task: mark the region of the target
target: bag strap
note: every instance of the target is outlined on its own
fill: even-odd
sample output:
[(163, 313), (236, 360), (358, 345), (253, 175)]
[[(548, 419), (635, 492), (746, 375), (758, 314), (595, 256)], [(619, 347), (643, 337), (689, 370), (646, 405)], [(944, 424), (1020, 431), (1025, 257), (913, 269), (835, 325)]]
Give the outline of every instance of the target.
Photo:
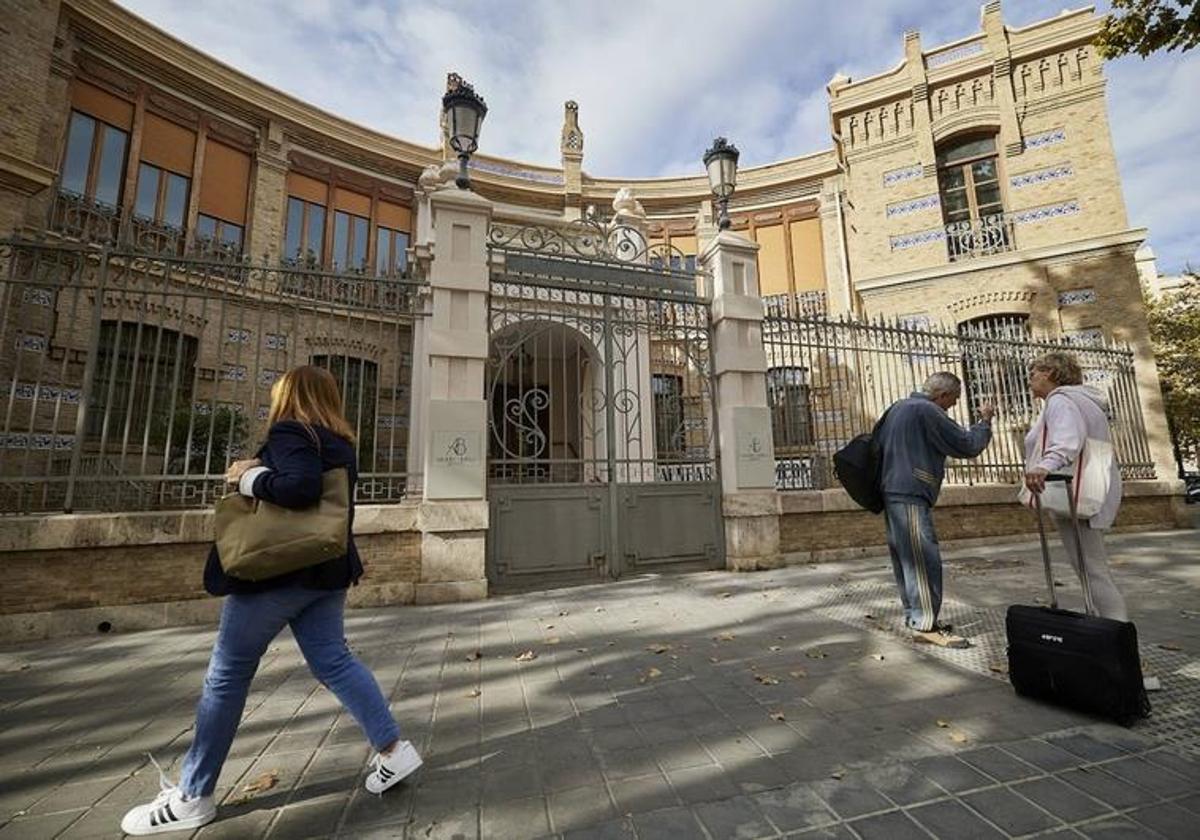
[(1071, 521), (1076, 540), (1076, 557), (1078, 564), (1078, 572), (1084, 596), (1085, 610), (1095, 611), (1094, 604), (1086, 571), (1082, 543), (1082, 534), (1076, 504), (1076, 490), (1072, 486), (1072, 477), (1068, 475), (1047, 476), (1047, 481), (1061, 481), (1065, 483), (1065, 487)]

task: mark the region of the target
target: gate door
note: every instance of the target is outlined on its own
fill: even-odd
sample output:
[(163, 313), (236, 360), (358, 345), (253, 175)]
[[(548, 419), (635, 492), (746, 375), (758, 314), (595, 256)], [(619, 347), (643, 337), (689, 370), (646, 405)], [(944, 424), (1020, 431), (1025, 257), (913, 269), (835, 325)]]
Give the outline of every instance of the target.
[(490, 343), (486, 388), (490, 408), (488, 474), (491, 515), (488, 542), (489, 583), (499, 591), (591, 582), (647, 571), (724, 567), (720, 484), (716, 457), (709, 304), (698, 289), (702, 279), (680, 253), (671, 255), (649, 246), (637, 230), (582, 221), (562, 230), (494, 225), (489, 233), (494, 265), (489, 307)]

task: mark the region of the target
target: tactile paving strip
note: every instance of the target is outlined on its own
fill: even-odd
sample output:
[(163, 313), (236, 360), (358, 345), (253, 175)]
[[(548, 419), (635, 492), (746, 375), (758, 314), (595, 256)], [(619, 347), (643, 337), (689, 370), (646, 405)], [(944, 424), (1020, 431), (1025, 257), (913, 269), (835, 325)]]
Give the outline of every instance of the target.
[[(854, 581), (843, 579), (831, 585), (817, 610), (825, 616), (858, 628), (888, 635), (917, 650), (967, 671), (1006, 682), (1006, 635), (1003, 611), (972, 606), (948, 597), (944, 599), (940, 618), (953, 624), (956, 631), (970, 638), (973, 646), (966, 649), (947, 649), (916, 642), (903, 630), (901, 609), (894, 585), (883, 581)], [(1141, 644), (1142, 661), (1147, 672), (1159, 677), (1163, 690), (1150, 694), (1153, 714), (1138, 726), (1138, 731), (1190, 753), (1200, 755), (1200, 660), (1183, 652), (1166, 650), (1153, 645)]]

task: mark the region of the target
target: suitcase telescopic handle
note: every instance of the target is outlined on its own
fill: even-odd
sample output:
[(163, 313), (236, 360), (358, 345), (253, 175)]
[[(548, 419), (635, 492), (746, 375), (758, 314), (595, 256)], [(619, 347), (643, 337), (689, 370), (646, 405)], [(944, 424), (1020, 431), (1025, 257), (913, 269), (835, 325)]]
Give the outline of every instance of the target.
[[(1085, 604), (1085, 611), (1095, 613), (1090, 587), (1085, 567), (1081, 531), (1077, 514), (1075, 500), (1072, 490), (1072, 479), (1070, 475), (1052, 474), (1046, 476), (1046, 482), (1064, 482), (1071, 523), (1074, 533), (1078, 577), (1080, 578)], [(1049, 549), (1045, 532), (1040, 497), (1040, 493), (1033, 493), (1046, 580), (1049, 591), (1051, 607), (1057, 609), (1057, 601), (1050, 559)]]

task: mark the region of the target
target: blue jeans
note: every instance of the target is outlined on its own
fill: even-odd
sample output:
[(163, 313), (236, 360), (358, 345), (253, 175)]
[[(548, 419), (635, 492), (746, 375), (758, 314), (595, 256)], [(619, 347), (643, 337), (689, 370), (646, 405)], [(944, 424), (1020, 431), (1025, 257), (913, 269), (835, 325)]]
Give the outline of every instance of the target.
[(186, 796), (211, 796), (241, 719), (250, 685), (264, 651), (285, 625), (289, 625), (313, 675), (330, 690), (351, 713), (375, 749), (380, 750), (400, 738), (400, 730), (373, 675), (349, 650), (344, 637), (344, 614), (345, 590), (327, 591), (290, 587), (253, 594), (226, 595), (217, 636), (199, 701), (193, 742), (184, 760), (180, 787)]
[(904, 611), (906, 626), (919, 631), (928, 631), (934, 628), (941, 605), (943, 588), (942, 562), (930, 506), (922, 501), (899, 497), (887, 497), (885, 511), (888, 542), (894, 573)]

